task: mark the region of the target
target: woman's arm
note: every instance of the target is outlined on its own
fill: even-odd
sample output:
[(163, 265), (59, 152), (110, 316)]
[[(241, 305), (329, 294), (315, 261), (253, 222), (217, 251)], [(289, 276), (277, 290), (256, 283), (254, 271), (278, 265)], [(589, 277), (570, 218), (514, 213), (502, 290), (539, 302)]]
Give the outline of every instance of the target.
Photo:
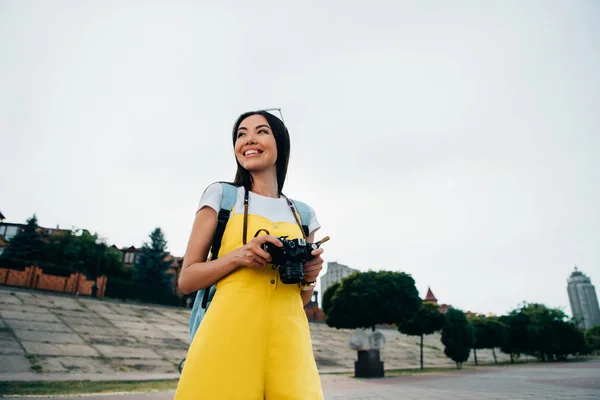
[(227, 274), (233, 271), (237, 266), (232, 256), (226, 255), (214, 261), (207, 261), (208, 254), (217, 225), (217, 220), (216, 211), (209, 207), (203, 207), (196, 215), (184, 257), (181, 273), (178, 282), (179, 287), (182, 292), (186, 294), (205, 288), (211, 285)]
[[(317, 281), (318, 276), (322, 269), (322, 265), (324, 260), (320, 257), (324, 250), (320, 248), (313, 251), (312, 254), (315, 257), (304, 264), (304, 273), (305, 277), (304, 279), (305, 283)], [(307, 290), (302, 290), (301, 293), (302, 300), (304, 305), (308, 304), (312, 297), (314, 291), (314, 287)], [(314, 231), (306, 238), (307, 242), (314, 243)]]
[(181, 291), (186, 294), (208, 287), (239, 267), (262, 267), (271, 261), (271, 256), (261, 248), (262, 243), (269, 242), (281, 247), (280, 241), (273, 236), (267, 235), (258, 236), (244, 246), (228, 253), (213, 261), (207, 261), (208, 253), (212, 243), (217, 224), (217, 213), (212, 207), (203, 207), (196, 215), (184, 257), (181, 274), (177, 283)]

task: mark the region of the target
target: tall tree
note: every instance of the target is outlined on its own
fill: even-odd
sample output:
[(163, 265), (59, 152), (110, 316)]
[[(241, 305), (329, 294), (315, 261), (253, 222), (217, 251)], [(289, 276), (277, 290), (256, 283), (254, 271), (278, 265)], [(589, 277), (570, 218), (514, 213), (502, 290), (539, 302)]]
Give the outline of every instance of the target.
[(170, 266), (170, 262), (165, 261), (165, 258), (168, 254), (166, 250), (167, 244), (162, 231), (160, 228), (155, 228), (150, 235), (150, 243), (144, 243), (142, 247), (139, 259), (134, 272), (134, 280), (139, 283), (143, 283), (168, 287), (172, 286), (172, 277), (167, 272)]
[(355, 273), (344, 278), (331, 297), (327, 307), (326, 322), (329, 326), (337, 328), (371, 328), (374, 332), (376, 324), (388, 324), (401, 323), (412, 316), (418, 309), (421, 303), (414, 279), (406, 273), (389, 271), (370, 271), (366, 272)]
[(473, 328), (462, 311), (454, 308), (449, 308), (444, 318), (444, 323), (442, 329), (442, 335), (441, 340), (445, 347), (444, 354), (455, 362), (458, 369), (462, 368), (462, 364), (468, 359), (473, 342)]
[(420, 368), (423, 369), (423, 336), (431, 334), (441, 329), (444, 321), (444, 316), (441, 314), (438, 306), (432, 303), (427, 302), (423, 302), (417, 312), (413, 316), (402, 323), (398, 323), (397, 326), (398, 330), (402, 333), (413, 336), (420, 336)]
[(35, 214), (27, 220), (26, 224), (13, 238), (9, 240), (9, 245), (2, 254), (2, 257), (6, 259), (14, 259), (35, 262), (40, 261), (43, 255), (44, 247), (44, 243), (41, 235), (38, 231), (39, 228), (36, 215)]

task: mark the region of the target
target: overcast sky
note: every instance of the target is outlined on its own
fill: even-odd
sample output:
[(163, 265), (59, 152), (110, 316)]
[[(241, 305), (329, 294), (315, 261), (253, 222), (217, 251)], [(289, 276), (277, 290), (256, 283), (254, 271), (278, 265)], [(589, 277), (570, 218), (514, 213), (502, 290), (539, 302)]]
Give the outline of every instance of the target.
[(172, 254), (183, 256), (199, 198), (211, 181), (232, 180), (236, 167), (229, 135), (236, 116), (249, 109), (281, 107), (293, 141), (286, 194), (312, 205), (323, 227), (319, 236), (330, 235), (323, 258), (363, 270), (391, 269), (411, 273), (423, 297), (429, 285), (440, 301), (470, 311), (502, 314), (529, 300), (561, 308), (570, 314), (566, 283), (575, 263), (600, 287), (600, 63), (600, 3), (596, 1), (342, 1), (334, 2), (308, 1), (292, 6), (280, 1), (48, 1), (0, 0), (0, 132), (1, 136), (0, 209), (9, 222), (22, 222), (36, 212), (41, 226), (90, 229), (118, 246), (141, 246), (155, 226), (163, 228)]

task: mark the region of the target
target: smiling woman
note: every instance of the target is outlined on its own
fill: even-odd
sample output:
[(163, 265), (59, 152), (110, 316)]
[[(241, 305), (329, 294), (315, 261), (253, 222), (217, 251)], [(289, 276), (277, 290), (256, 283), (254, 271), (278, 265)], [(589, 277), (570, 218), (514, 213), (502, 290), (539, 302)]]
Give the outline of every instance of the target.
[(277, 171), (275, 165), (277, 158), (277, 144), (273, 133), (264, 116), (257, 114), (253, 114), (244, 119), (238, 128), (235, 143), (235, 150), (236, 156), (243, 169), (249, 171), (261, 171), (261, 173), (272, 174)]
[[(272, 258), (265, 245), (281, 247), (278, 236), (314, 242), (314, 234), (320, 227), (314, 211), (308, 206), (310, 216), (302, 224), (294, 205), (298, 203), (288, 199), (282, 192), (288, 168), (290, 148), (289, 134), (282, 120), (262, 110), (241, 115), (235, 123), (232, 138), (238, 168), (233, 184), (236, 197), (223, 232), (218, 250), (211, 247), (217, 228), (224, 188), (223, 183), (212, 184), (204, 192), (199, 204), (178, 284), (184, 294), (216, 286), (212, 300), (192, 340), (174, 399), (323, 399), (321, 384), (313, 353), (307, 319), (303, 307), (311, 298), (315, 282), (322, 268), (322, 249), (313, 250), (311, 259), (303, 264), (303, 281), (294, 284), (282, 281), (278, 268), (271, 265)], [(207, 261), (209, 251), (217, 253)], [(249, 242), (247, 232), (255, 235)]]

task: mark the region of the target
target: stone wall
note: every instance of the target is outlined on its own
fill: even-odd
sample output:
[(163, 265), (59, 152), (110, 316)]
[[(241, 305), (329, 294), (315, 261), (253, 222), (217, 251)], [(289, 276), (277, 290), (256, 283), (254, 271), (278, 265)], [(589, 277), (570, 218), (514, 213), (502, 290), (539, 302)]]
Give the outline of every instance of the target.
[[(41, 268), (36, 266), (29, 266), (22, 270), (0, 268), (0, 284), (44, 290), (85, 295), (92, 295), (93, 280), (88, 280), (86, 276), (80, 272), (71, 274), (69, 277), (65, 277), (45, 274)], [(102, 276), (98, 278), (98, 291), (97, 296), (100, 297), (104, 296), (107, 280), (107, 276)]]

